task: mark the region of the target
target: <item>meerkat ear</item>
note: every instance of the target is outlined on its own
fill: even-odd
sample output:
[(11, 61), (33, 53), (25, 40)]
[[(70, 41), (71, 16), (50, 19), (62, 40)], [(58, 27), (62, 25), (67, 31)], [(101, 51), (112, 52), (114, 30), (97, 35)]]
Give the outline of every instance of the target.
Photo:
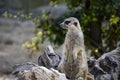
[(76, 26), (77, 26), (77, 22), (72, 23)]

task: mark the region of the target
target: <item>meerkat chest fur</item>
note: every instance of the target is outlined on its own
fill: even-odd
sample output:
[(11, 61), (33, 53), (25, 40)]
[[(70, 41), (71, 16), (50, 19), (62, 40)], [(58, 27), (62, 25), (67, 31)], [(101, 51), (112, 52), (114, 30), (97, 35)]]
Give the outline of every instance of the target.
[(83, 38), (83, 32), (81, 30), (77, 30), (75, 31), (68, 31), (66, 35), (65, 42), (66, 44), (64, 45), (72, 45), (69, 47), (76, 47), (74, 46), (84, 47), (84, 38), (83, 40), (84, 36)]
[[(81, 50), (84, 50), (84, 39), (83, 34), (81, 30), (76, 30), (74, 31), (68, 31), (66, 35), (65, 41), (65, 45), (64, 45), (66, 49), (64, 50), (67, 50), (66, 53), (67, 56), (65, 57), (70, 56), (72, 57), (73, 56), (75, 58), (77, 58), (77, 50), (78, 52), (81, 48)], [(75, 54), (76, 56), (74, 56)], [(70, 57), (68, 57), (68, 58), (69, 58)]]
[(66, 35), (65, 42), (64, 47), (65, 45), (65, 48), (64, 57), (65, 55), (64, 59), (65, 63), (64, 61), (64, 69), (66, 74), (72, 77), (76, 77), (75, 76), (77, 77), (79, 75), (80, 77), (79, 73), (82, 73), (84, 68), (85, 68), (86, 65), (87, 67), (86, 54), (85, 54), (84, 39), (83, 34), (81, 30), (76, 30), (78, 31), (68, 31)]

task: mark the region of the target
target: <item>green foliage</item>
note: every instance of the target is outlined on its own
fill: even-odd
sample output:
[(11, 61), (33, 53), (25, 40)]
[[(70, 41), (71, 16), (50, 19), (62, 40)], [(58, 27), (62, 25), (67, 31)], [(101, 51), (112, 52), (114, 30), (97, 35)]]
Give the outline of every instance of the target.
[(27, 48), (30, 53), (29, 57), (32, 58), (34, 52), (39, 51), (40, 50), (40, 46), (42, 34), (42, 32), (38, 31), (36, 31), (35, 36), (29, 41), (24, 42), (22, 46), (23, 48)]
[(120, 18), (114, 15), (111, 16), (109, 22), (110, 20), (110, 25), (113, 25), (118, 23), (120, 19)]
[(20, 13), (14, 14), (10, 13), (6, 11), (7, 12), (5, 12), (1, 15), (5, 18), (9, 18), (21, 20), (22, 19), (28, 20), (32, 18), (33, 18), (33, 14), (32, 13), (26, 14), (18, 14)]
[[(37, 48), (41, 40), (42, 42), (46, 40), (47, 40), (51, 42), (52, 43), (60, 45), (63, 43), (65, 36), (66, 30), (63, 30), (59, 25), (63, 20), (64, 19), (71, 16), (78, 18), (78, 19), (80, 22), (82, 29), (84, 33), (85, 38), (85, 42), (86, 48), (91, 49), (94, 56), (98, 57), (98, 53), (102, 53), (108, 50), (110, 50), (116, 47), (117, 42), (120, 41), (120, 0), (81, 0), (51, 0), (50, 4), (53, 8), (58, 6), (57, 5), (57, 4), (64, 3), (66, 3), (69, 10), (70, 11), (66, 13), (61, 16), (54, 18), (51, 13), (52, 9), (49, 11), (48, 12), (43, 10), (42, 15), (41, 15), (37, 17), (33, 20), (36, 26), (37, 33), (36, 31), (35, 36), (35, 40), (36, 41), (32, 40), (29, 42), (25, 43), (27, 48), (34, 51), (35, 50), (40, 50)], [(9, 13), (6, 12), (2, 15), (7, 18), (10, 17), (17, 18), (21, 17), (27, 19), (33, 18), (31, 13), (26, 15), (24, 14), (13, 15)], [(36, 36), (36, 35), (40, 28), (41, 30), (42, 28), (41, 34), (42, 32), (42, 36), (40, 37)], [(29, 47), (28, 45), (29, 43)]]
[[(66, 31), (61, 28), (60, 27), (59, 25), (62, 21), (64, 19), (67, 17), (72, 16), (78, 18), (81, 24), (82, 29), (85, 35), (85, 43), (87, 47), (88, 48), (93, 50), (93, 53), (102, 53), (105, 51), (113, 49), (115, 46), (116, 48), (116, 44), (120, 39), (120, 19), (120, 0), (84, 0), (61, 0), (55, 1), (57, 0), (50, 0), (53, 2), (49, 3), (53, 6), (57, 6), (56, 5), (61, 2), (66, 2), (67, 4), (67, 6), (70, 11), (59, 17), (54, 19), (51, 15), (51, 11), (47, 12), (45, 12), (38, 18), (39, 20), (39, 28), (43, 29), (42, 30), (43, 36), (43, 42), (45, 39), (49, 40), (54, 43), (59, 45), (63, 43)], [(103, 24), (109, 24), (107, 25), (102, 25), (103, 22), (109, 22)], [(104, 39), (104, 44), (103, 42)], [(37, 20), (36, 21), (37, 23)]]

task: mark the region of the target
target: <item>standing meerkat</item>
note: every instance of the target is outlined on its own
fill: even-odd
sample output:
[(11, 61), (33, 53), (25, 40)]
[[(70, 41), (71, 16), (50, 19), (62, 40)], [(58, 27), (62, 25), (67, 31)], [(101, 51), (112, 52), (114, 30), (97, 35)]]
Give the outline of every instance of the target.
[(79, 21), (77, 21), (79, 20), (73, 17), (71, 17), (66, 19), (59, 25), (63, 28), (68, 30), (65, 38), (63, 51), (62, 58), (62, 59), (58, 67), (58, 69), (62, 72), (66, 74), (67, 78), (72, 79), (76, 79), (80, 77), (81, 77), (85, 78), (83, 79), (86, 80), (87, 73), (88, 69), (87, 63), (87, 59), (85, 51), (84, 40), (83, 32), (82, 32)]

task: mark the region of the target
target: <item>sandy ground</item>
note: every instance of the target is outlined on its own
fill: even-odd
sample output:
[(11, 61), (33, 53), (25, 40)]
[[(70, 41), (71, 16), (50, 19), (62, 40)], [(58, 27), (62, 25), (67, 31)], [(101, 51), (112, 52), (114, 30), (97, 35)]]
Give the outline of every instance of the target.
[(4, 74), (0, 75), (0, 80), (17, 80), (17, 78), (13, 77), (15, 76), (9, 75), (2, 75)]
[(32, 21), (23, 21), (13, 20), (0, 18), (0, 75), (1, 73), (0, 77), (0, 80), (15, 80), (12, 78), (14, 77), (10, 75), (6, 75), (12, 72), (12, 66), (15, 64), (27, 62), (31, 61), (37, 63), (37, 60), (38, 56), (40, 53), (38, 52), (36, 56), (34, 56), (31, 60), (28, 56), (29, 54), (27, 50), (22, 48), (21, 46), (23, 43), (24, 42), (31, 39), (32, 38), (34, 34), (33, 33), (35, 25), (34, 24)]

